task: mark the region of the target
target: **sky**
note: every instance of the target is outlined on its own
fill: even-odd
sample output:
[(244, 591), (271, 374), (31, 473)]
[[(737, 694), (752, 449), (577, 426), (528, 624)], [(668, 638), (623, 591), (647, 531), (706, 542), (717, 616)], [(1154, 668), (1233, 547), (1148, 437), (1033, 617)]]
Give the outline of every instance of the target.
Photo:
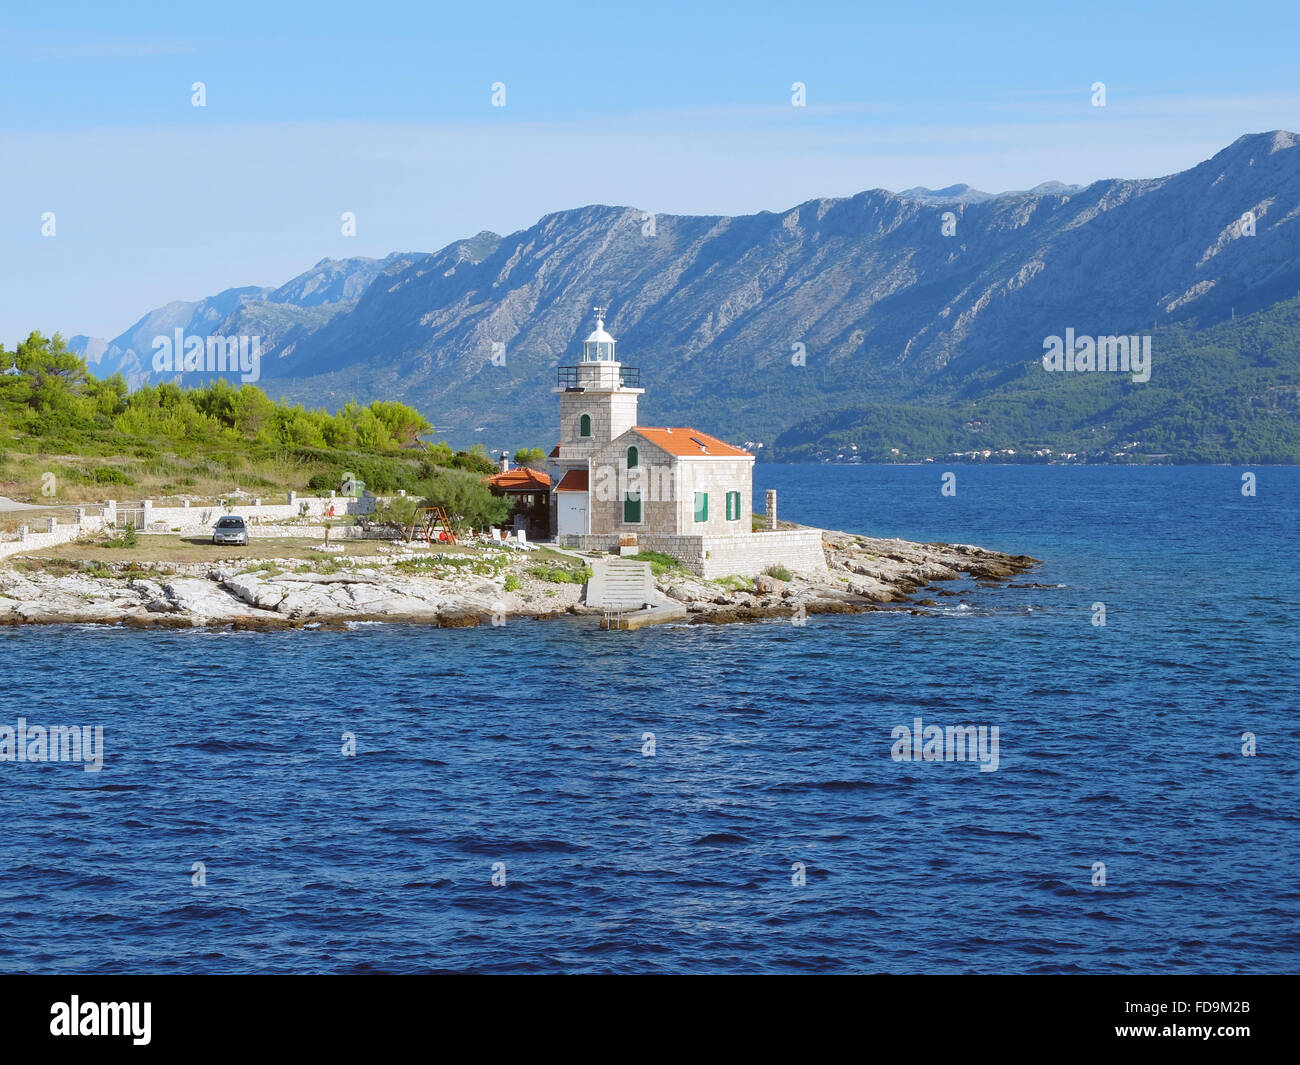
[[(1300, 7), (1292, 0), (1256, 3), (926, 3), (878, 5), (864, 2), (603, 4), (583, 3), (225, 3), (221, 6), (55, 2), (0, 8), (0, 341), (11, 347), (33, 330), (114, 338), (147, 311), (172, 300), (201, 298), (236, 285), (279, 285), (323, 258), (434, 250), (485, 229), (509, 234), (554, 211), (600, 202), (674, 214), (743, 214), (863, 191), (965, 183), (989, 191), (1168, 174), (1197, 164), (1245, 133), (1300, 128)], [(355, 235), (344, 235), (343, 213), (355, 215)], [(1105, 85), (1105, 106), (1093, 106), (1097, 82)], [(203, 83), (204, 106), (194, 106), (194, 83)]]

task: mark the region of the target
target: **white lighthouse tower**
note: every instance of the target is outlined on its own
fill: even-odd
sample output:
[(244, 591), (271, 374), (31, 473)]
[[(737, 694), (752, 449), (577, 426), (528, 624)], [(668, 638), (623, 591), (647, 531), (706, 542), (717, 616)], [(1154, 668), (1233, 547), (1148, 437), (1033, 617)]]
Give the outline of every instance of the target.
[(606, 331), (604, 317), (608, 308), (600, 306), (593, 309), (597, 317), (596, 326), (584, 343), (581, 360), (577, 365), (558, 367), (555, 392), (560, 395), (561, 437), (556, 449), (551, 453), (556, 513), (552, 524), (558, 533), (587, 533), (587, 502), (589, 461), (595, 451), (637, 425), (638, 398), (642, 393), (638, 369), (624, 366), (617, 359), (615, 339)]

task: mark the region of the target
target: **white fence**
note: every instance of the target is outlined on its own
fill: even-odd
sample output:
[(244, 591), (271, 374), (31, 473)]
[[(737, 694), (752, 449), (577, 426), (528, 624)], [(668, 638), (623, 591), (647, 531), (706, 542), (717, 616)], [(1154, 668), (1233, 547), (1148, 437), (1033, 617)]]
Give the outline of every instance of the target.
[(38, 550), (74, 540), (83, 533), (96, 532), (104, 528), (107, 523), (105, 517), (88, 515), (82, 507), (74, 512), (72, 522), (61, 522), (52, 518), (41, 521), (45, 528), (39, 531), (22, 525), (14, 539), (0, 539), (0, 559), (16, 554)]
[[(114, 500), (69, 509), (65, 517), (34, 518), (31, 525), (22, 525), (15, 534), (0, 533), (0, 558), (67, 543), (84, 534), (130, 524), (143, 533), (209, 536), (218, 519), (228, 513), (246, 518), (251, 539), (281, 537), (326, 538), (325, 520), (338, 519), (340, 523), (373, 513), (385, 499), (371, 495), (360, 497), (301, 497), (292, 492), (285, 504), (262, 504), (259, 500), (247, 506), (210, 504), (158, 507), (150, 500), (120, 505)], [(365, 538), (366, 534), (358, 527), (342, 524), (329, 530), (330, 540)]]
[[(130, 509), (130, 522), (143, 532), (177, 532), (187, 534), (211, 530), (222, 515), (231, 514), (243, 517), (256, 535), (257, 526), (278, 525), (292, 528), (296, 522), (303, 522), (301, 535), (315, 535), (309, 529), (321, 527), (319, 523), (330, 518), (344, 520), (372, 514), (384, 500), (371, 494), (359, 498), (328, 496), (299, 496), (291, 492), (285, 504), (263, 504), (260, 500), (228, 506), (214, 503), (161, 507), (146, 499)], [(119, 512), (127, 514), (127, 506), (110, 500), (104, 505), (112, 512), (114, 525), (129, 523), (116, 520)], [(295, 535), (291, 532), (274, 535)]]

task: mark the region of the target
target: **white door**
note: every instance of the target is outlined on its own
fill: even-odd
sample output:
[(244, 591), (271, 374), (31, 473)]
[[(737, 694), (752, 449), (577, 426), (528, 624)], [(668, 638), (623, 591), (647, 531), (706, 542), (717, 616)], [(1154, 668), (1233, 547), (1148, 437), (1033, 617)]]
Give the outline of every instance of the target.
[(561, 536), (568, 535), (587, 535), (588, 494), (584, 492), (556, 492), (557, 508), (557, 534)]

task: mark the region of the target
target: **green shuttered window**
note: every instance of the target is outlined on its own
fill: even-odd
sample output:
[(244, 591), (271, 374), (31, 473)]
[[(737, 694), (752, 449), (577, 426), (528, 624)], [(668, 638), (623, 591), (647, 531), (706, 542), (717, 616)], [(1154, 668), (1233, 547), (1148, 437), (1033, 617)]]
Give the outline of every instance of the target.
[(708, 494), (705, 492), (696, 492), (694, 498), (695, 507), (694, 520), (697, 522), (706, 522), (708, 519)]
[(740, 494), (737, 490), (726, 493), (726, 516), (729, 521), (739, 520), (741, 513), (741, 505)]

